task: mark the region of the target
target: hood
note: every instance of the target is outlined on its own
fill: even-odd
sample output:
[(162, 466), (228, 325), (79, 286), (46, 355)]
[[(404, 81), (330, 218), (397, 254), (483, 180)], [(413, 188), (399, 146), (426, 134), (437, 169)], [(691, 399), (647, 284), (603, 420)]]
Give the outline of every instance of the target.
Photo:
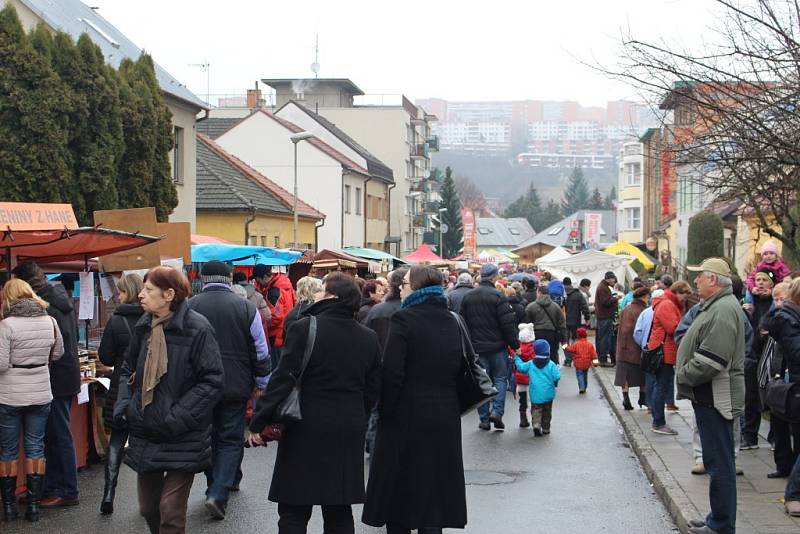
[(121, 304), (117, 306), (114, 312), (115, 315), (130, 316), (141, 316), (144, 312), (143, 308), (140, 303), (128, 303), (124, 304)]
[(58, 285), (49, 285), (45, 287), (40, 291), (39, 296), (50, 304), (54, 308), (65, 314), (69, 314), (74, 311), (72, 300), (67, 294), (66, 289), (60, 284)]
[(354, 319), (355, 311), (350, 308), (335, 298), (331, 298), (318, 301), (309, 307), (304, 313), (306, 315), (322, 316), (323, 315), (335, 315)]
[(39, 302), (31, 298), (25, 298), (17, 301), (12, 304), (6, 316), (21, 317), (33, 317), (46, 315), (46, 311)]
[(567, 296), (569, 296), (579, 291), (580, 290), (572, 286), (565, 286), (565, 288)]
[(553, 302), (550, 296), (541, 296), (535, 301), (542, 306), (547, 306)]

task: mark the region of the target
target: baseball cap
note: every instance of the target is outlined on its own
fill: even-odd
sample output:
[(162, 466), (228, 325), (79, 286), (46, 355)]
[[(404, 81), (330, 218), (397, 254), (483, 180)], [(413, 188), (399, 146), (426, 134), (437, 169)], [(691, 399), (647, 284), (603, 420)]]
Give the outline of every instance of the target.
[(706, 258), (700, 265), (691, 266), (687, 266), (687, 270), (694, 272), (710, 272), (721, 276), (730, 277), (732, 274), (728, 263), (725, 259), (717, 257)]

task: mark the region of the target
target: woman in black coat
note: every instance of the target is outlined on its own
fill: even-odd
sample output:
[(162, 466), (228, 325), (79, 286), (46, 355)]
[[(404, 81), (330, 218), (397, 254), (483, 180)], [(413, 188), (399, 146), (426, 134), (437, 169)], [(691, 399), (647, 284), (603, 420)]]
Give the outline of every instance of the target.
[(249, 443), (256, 446), (264, 444), (259, 434), (267, 424), (274, 422), (276, 408), (290, 393), (300, 372), (303, 355), (307, 342), (311, 315), (316, 318), (316, 336), (309, 362), (302, 377), (301, 402), (302, 422), (286, 423), (278, 448), (268, 500), (278, 503), (279, 534), (304, 533), (314, 505), (322, 505), (325, 533), (354, 532), (351, 504), (364, 502), (364, 443), (368, 417), (380, 389), (380, 349), (376, 334), (353, 319), (361, 298), (353, 278), (343, 273), (331, 273), (323, 281), (324, 296), (305, 312), (306, 316), (297, 321), (288, 332), (281, 359), (257, 405), (250, 427)]
[(184, 532), (188, 497), (196, 473), (204, 471), (211, 463), (211, 426), (213, 410), (223, 393), (223, 372), (222, 359), (213, 328), (204, 316), (188, 308), (186, 300), (191, 291), (188, 280), (181, 272), (169, 267), (155, 267), (146, 274), (140, 297), (145, 313), (137, 324), (119, 378), (119, 392), (114, 411), (114, 424), (126, 424), (130, 435), (129, 445), (123, 461), (137, 473), (140, 514), (144, 516), (151, 532)]
[(143, 283), (140, 275), (133, 273), (124, 276), (116, 283), (120, 301), (104, 331), (98, 351), (99, 358), (103, 364), (114, 368), (104, 410), (104, 422), (106, 427), (110, 429), (110, 435), (105, 470), (105, 486), (100, 509), (103, 514), (113, 513), (113, 505), (119, 472), (128, 436), (127, 429), (123, 426), (116, 426), (113, 422), (113, 410), (118, 394), (119, 376), (122, 370), (125, 355), (133, 334), (136, 324), (144, 313), (138, 297)]
[(405, 279), (403, 308), (393, 316), (383, 362), (383, 380), (379, 407), (380, 415), (363, 516), (364, 523), (374, 526), (387, 525), (388, 534), (408, 533), (412, 528), (427, 534), (440, 533), (442, 528), (464, 528), (467, 522), (466, 503), (461, 437), (461, 420), (457, 390), (457, 379), (464, 364), (458, 323), (449, 311), (441, 287), (441, 274), (430, 266), (412, 266)]

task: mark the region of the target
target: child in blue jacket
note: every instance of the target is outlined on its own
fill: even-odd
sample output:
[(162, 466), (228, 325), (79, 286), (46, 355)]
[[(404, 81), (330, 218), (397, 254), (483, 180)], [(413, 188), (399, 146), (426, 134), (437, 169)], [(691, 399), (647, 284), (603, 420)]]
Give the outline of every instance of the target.
[(528, 374), (530, 380), (529, 391), (529, 396), (532, 408), (532, 422), (534, 435), (538, 436), (550, 434), (550, 428), (552, 417), (552, 406), (556, 393), (556, 388), (560, 379), (560, 372), (558, 367), (550, 358), (550, 346), (546, 340), (535, 340), (534, 345), (535, 356), (532, 361), (525, 362), (517, 355), (515, 361), (517, 371)]

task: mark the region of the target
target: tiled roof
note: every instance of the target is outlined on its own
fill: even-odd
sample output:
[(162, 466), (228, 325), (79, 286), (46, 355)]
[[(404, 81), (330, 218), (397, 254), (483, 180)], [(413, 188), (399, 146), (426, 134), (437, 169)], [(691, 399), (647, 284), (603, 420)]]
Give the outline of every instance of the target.
[[(99, 46), (107, 63), (117, 69), (123, 59), (138, 60), (143, 51), (93, 9), (79, 0), (19, 0), (53, 29), (68, 33), (76, 42), (82, 33), (87, 33), (94, 43)], [(159, 65), (155, 62), (155, 74), (162, 90), (180, 100), (202, 109), (208, 109), (208, 105), (200, 99)]]
[(569, 240), (570, 224), (572, 220), (585, 220), (586, 213), (598, 213), (602, 214), (600, 244), (611, 244), (616, 240), (617, 232), (617, 227), (616, 212), (607, 210), (581, 210), (544, 229), (529, 239), (517, 246), (514, 250), (515, 251), (535, 245), (540, 244), (548, 245), (553, 247), (560, 246), (566, 246)]
[(515, 247), (534, 236), (535, 232), (526, 218), (512, 218), (508, 219), (500, 218), (477, 218), (476, 224), (477, 240), (477, 246), (482, 247)]
[[(292, 214), (294, 196), (290, 193), (234, 156), (228, 153), (208, 137), (198, 133), (197, 154), (197, 210), (248, 210), (254, 208), (273, 213), (288, 215)], [(324, 219), (324, 214), (298, 199), (298, 216), (313, 219)]]
[(385, 164), (332, 122), (326, 118), (310, 110), (296, 101), (292, 100), (283, 105), (278, 111), (289, 105), (294, 105), (326, 129), (346, 145), (365, 159), (367, 163), (367, 169), (371, 175), (382, 180), (390, 183), (394, 183), (393, 173), (392, 169)]
[(197, 120), (196, 131), (214, 140), (216, 139), (245, 119), (243, 117), (233, 118), (228, 118), (208, 117)]

